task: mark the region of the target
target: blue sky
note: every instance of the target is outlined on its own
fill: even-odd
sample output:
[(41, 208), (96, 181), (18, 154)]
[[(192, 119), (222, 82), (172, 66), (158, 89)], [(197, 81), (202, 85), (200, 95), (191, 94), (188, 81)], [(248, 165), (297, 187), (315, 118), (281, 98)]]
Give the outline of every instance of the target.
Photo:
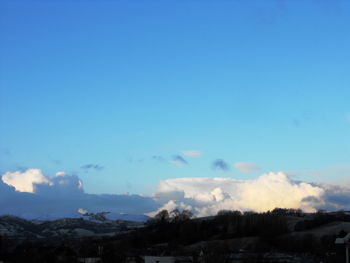
[[(253, 1), (4, 1), (0, 4), (1, 27), (0, 58), (0, 121), (1, 129), (0, 148), (1, 172), (38, 168), (51, 175), (59, 171), (76, 174), (84, 181), (86, 191), (90, 193), (151, 193), (160, 180), (182, 177), (230, 177), (240, 179), (253, 178), (266, 171), (288, 171), (301, 180), (338, 182), (350, 175), (350, 137), (350, 1), (289, 1), (277, 0)], [(232, 165), (238, 162), (248, 162), (262, 168), (250, 173), (242, 173)], [(212, 162), (222, 158), (229, 166), (230, 170), (212, 169)], [(174, 155), (181, 155), (189, 164), (179, 166), (172, 164)], [(183, 150), (196, 150), (203, 153), (198, 159), (183, 155)], [(80, 168), (91, 163), (90, 169)], [(348, 173), (337, 174), (339, 169)]]

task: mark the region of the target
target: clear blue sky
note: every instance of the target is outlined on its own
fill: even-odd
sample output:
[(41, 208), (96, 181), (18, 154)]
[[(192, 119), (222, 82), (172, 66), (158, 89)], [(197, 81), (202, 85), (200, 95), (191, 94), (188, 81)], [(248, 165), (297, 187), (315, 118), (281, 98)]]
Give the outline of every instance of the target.
[[(30, 168), (40, 168), (47, 174), (54, 175), (58, 170), (77, 174), (84, 180), (86, 192), (95, 193), (150, 193), (159, 180), (178, 177), (202, 177), (227, 176), (235, 178), (253, 178), (262, 172), (318, 170), (341, 165), (350, 165), (350, 1), (285, 1), (281, 0), (231, 1), (14, 1), (3, 0), (0, 4), (1, 25), (0, 30), (0, 126), (0, 166), (1, 172)], [(200, 158), (184, 157), (189, 165), (177, 166), (170, 163), (173, 155), (180, 154), (182, 150), (197, 150), (203, 152)], [(244, 175), (231, 165), (236, 162), (252, 162), (263, 169), (258, 172)], [(232, 167), (226, 172), (211, 169), (212, 162), (219, 157)], [(80, 169), (85, 164), (97, 164), (104, 169)], [(299, 179), (319, 180), (311, 175), (299, 173)], [(165, 161), (157, 160), (151, 156), (161, 156)]]

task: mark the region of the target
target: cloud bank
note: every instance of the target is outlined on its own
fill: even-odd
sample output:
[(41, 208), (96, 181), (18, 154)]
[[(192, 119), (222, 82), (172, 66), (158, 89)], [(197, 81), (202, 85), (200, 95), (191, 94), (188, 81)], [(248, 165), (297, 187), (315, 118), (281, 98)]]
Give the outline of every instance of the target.
[(350, 209), (350, 189), (327, 185), (319, 185), (303, 182), (292, 181), (285, 173), (281, 172), (276, 173), (270, 172), (252, 180), (237, 180), (230, 178), (181, 178), (164, 180), (159, 183), (157, 191), (154, 194), (154, 198), (158, 203), (164, 205), (158, 210), (174, 207), (176, 203), (179, 208), (190, 207), (197, 216), (204, 216), (215, 215), (218, 211), (223, 210), (256, 211), (261, 212), (271, 210), (277, 207), (284, 208), (299, 208), (307, 212), (312, 212), (318, 209), (334, 210), (341, 209)]
[(108, 217), (115, 219), (144, 220), (145, 218), (144, 213), (157, 209), (159, 205), (151, 198), (138, 195), (112, 195), (104, 194), (98, 195), (85, 193), (83, 187), (83, 183), (77, 175), (69, 175), (63, 172), (59, 172), (53, 177), (44, 175), (40, 169), (29, 169), (23, 172), (18, 171), (14, 172), (8, 172), (0, 176), (0, 214), (9, 214), (30, 219), (36, 218), (47, 219), (53, 219), (65, 217), (82, 217), (78, 210), (81, 209), (95, 213), (105, 211), (111, 212)]
[(160, 181), (156, 190), (151, 196), (131, 195), (99, 195), (84, 193), (83, 183), (78, 176), (59, 172), (54, 176), (47, 176), (39, 169), (29, 169), (23, 172), (7, 172), (0, 177), (0, 214), (10, 214), (27, 218), (35, 218), (50, 219), (66, 217), (80, 217), (82, 211), (88, 211), (93, 213), (102, 212), (112, 212), (107, 216), (115, 219), (119, 218), (135, 220), (145, 220), (144, 214), (151, 216), (162, 209), (172, 210), (176, 208), (190, 210), (197, 216), (204, 216), (215, 215), (219, 210), (262, 211), (272, 210), (277, 207), (284, 208), (299, 208), (309, 212), (324, 209), (329, 211), (342, 209), (350, 211), (350, 189), (345, 187), (326, 184), (318, 184), (292, 180), (283, 172), (272, 172), (264, 174), (255, 179), (249, 180), (238, 180), (231, 178), (177, 178)]

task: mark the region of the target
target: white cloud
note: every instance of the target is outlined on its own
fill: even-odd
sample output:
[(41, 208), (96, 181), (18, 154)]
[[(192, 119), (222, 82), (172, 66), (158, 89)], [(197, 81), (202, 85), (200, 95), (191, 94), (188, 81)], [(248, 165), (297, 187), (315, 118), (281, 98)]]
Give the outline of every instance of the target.
[(68, 174), (64, 173), (66, 172), (60, 171), (56, 173), (56, 176), (65, 176)]
[[(181, 205), (190, 205), (198, 216), (204, 216), (216, 214), (220, 210), (224, 209), (229, 210), (238, 210), (245, 211), (252, 210), (261, 212), (273, 209), (277, 207), (290, 208), (300, 208), (306, 211), (314, 211), (316, 207), (306, 198), (313, 197), (321, 199), (325, 191), (322, 188), (305, 182), (294, 182), (283, 172), (271, 173), (264, 174), (253, 180), (237, 180), (229, 178), (181, 178), (164, 180), (159, 183), (157, 191), (154, 195), (155, 199), (162, 202)], [(172, 198), (176, 195), (177, 199)]]
[[(162, 209), (172, 210), (176, 208), (181, 209), (189, 209), (197, 216), (215, 215), (219, 210), (264, 211), (271, 210), (277, 207), (286, 208), (300, 208), (306, 211), (314, 211), (318, 209), (325, 209), (331, 211), (342, 209), (350, 210), (350, 188), (331, 185), (310, 183), (292, 180), (283, 172), (264, 174), (253, 180), (238, 180), (231, 178), (179, 178), (160, 181), (156, 191), (152, 196), (138, 195), (92, 195), (84, 192), (82, 182), (76, 175), (64, 175), (60, 174), (52, 177), (45, 176), (40, 169), (29, 169), (24, 172), (7, 172), (0, 178), (0, 201), (1, 213), (11, 214), (35, 218), (43, 214), (56, 218), (67, 216), (79, 216), (78, 211), (83, 212), (90, 211), (94, 212), (109, 211), (117, 215), (123, 214), (138, 215), (142, 214), (153, 215)], [(31, 196), (23, 192), (34, 193)]]
[[(112, 195), (106, 194), (98, 195), (85, 193), (83, 189), (83, 184), (78, 176), (59, 173), (55, 176), (50, 177), (44, 175), (40, 169), (29, 169), (25, 171), (8, 172), (0, 176), (0, 215), (9, 214), (26, 218), (40, 218), (53, 219), (65, 217), (76, 217), (81, 216), (78, 212), (90, 211), (94, 213), (105, 211), (111, 212), (108, 217), (116, 219), (135, 220), (145, 220), (144, 213), (157, 210), (160, 206), (151, 197), (136, 195)], [(84, 207), (83, 211), (78, 209)]]
[(35, 191), (35, 185), (40, 184), (47, 184), (49, 185), (53, 183), (44, 175), (43, 174), (40, 169), (29, 169), (23, 172), (18, 171), (14, 172), (9, 172), (5, 173), (2, 177), (2, 181), (7, 184), (11, 186), (15, 187), (16, 191), (34, 193)]
[(78, 209), (78, 213), (79, 213), (83, 215), (87, 214), (89, 212), (87, 210), (80, 208)]
[(185, 156), (195, 158), (201, 157), (202, 153), (202, 152), (195, 150), (185, 150), (181, 152), (183, 153), (182, 154)]
[(186, 204), (182, 202), (177, 203), (176, 201), (172, 200), (170, 200), (161, 207), (156, 211), (148, 213), (146, 213), (146, 215), (152, 217), (156, 215), (159, 212), (163, 210), (166, 210), (170, 212), (176, 209), (183, 210), (187, 210), (191, 211), (192, 210), (192, 206)]
[(233, 164), (235, 168), (236, 168), (243, 173), (249, 173), (256, 172), (262, 169), (254, 163), (246, 162), (237, 162)]

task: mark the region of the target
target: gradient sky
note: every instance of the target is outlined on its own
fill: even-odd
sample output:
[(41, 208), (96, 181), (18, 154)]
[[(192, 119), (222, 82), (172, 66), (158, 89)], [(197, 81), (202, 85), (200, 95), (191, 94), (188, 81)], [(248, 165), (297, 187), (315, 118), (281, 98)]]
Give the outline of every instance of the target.
[[(341, 182), (350, 177), (350, 1), (319, 0), (309, 1), (258, 0), (254, 1), (40, 1), (13, 1), (3, 0), (0, 4), (0, 97), (0, 172), (39, 168), (51, 176), (60, 171), (79, 175), (88, 193), (151, 193), (159, 180), (181, 177), (230, 177), (239, 179), (254, 178), (263, 172), (274, 171), (288, 171), (299, 180)], [(262, 169), (244, 174), (232, 165), (238, 162), (250, 162)], [(220, 158), (228, 164), (230, 170), (212, 169), (212, 162)], [(183, 155), (183, 150), (196, 150), (203, 153), (198, 159)], [(174, 165), (174, 155), (180, 155), (189, 163), (181, 166)]]

